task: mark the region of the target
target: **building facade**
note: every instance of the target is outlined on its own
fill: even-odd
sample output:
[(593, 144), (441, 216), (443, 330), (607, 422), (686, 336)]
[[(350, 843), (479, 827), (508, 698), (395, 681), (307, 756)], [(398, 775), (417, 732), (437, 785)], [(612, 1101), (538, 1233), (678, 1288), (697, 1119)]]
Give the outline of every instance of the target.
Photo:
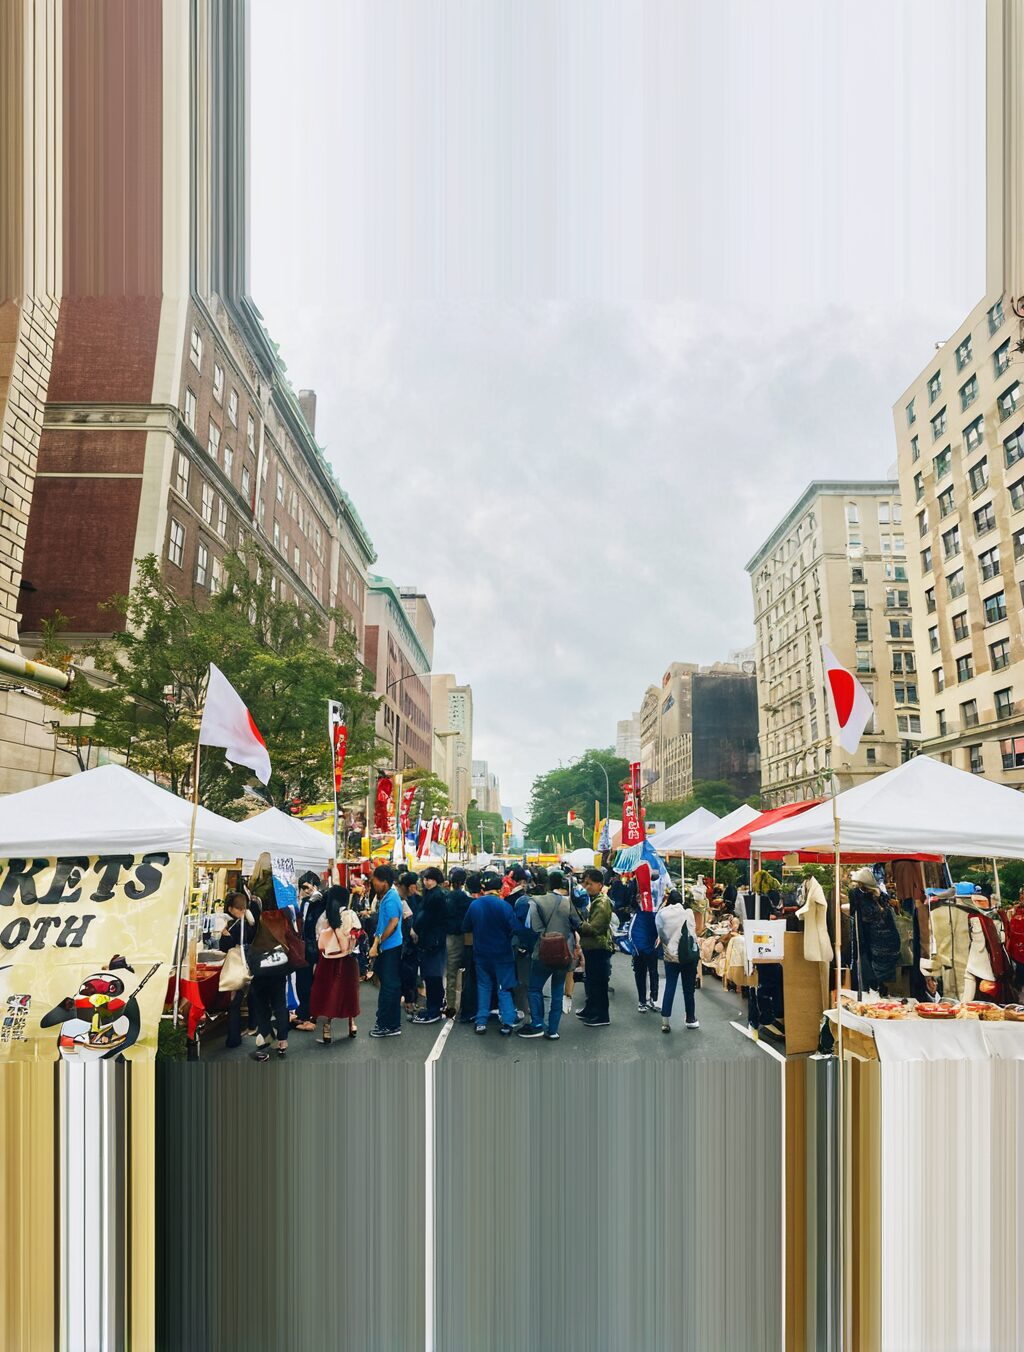
[(451, 806), (454, 813), (465, 817), (472, 795), (472, 765), (473, 705), (472, 688), (468, 685), (459, 685), (453, 674), (434, 674), (431, 678), (431, 698), (434, 754), (433, 769), (448, 786)]
[(397, 748), (396, 770), (417, 767), (430, 770), (433, 765), (433, 738), (430, 660), (417, 631), (409, 617), (400, 589), (389, 579), (371, 573), (367, 582), (364, 640), (366, 665), (372, 675), (375, 691), (383, 697), (377, 714), (377, 733), (391, 748)]
[(477, 810), (481, 811), (501, 814), (502, 808), (499, 777), (490, 771), (487, 761), (475, 760), (472, 764), (472, 796), (476, 801)]
[(1018, 5), (992, 0), (988, 6), (987, 247), (986, 294), (896, 402), (894, 409), (900, 483), (908, 517), (910, 591), (915, 611), (925, 750), (961, 768), (1024, 789), (1024, 242), (1024, 112), (1019, 95), (1019, 73), (1024, 54), (1024, 15)]
[[(843, 790), (901, 762), (919, 742), (922, 729), (914, 629), (899, 485), (887, 481), (813, 482), (748, 563), (754, 598), (762, 802), (769, 807), (822, 795), (834, 771)], [(842, 752), (834, 758), (821, 650), (825, 641), (841, 663), (856, 672), (874, 702), (875, 714), (854, 757)]]
[(641, 717), (639, 711), (624, 720), (619, 720), (617, 724), (615, 750), (616, 755), (625, 759), (631, 763), (637, 762), (640, 758), (641, 732)]

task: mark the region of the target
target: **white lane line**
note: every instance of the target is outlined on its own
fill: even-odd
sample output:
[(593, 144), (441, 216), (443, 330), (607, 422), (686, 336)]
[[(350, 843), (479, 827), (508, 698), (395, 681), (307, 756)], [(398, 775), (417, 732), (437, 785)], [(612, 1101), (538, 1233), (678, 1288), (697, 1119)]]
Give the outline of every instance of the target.
[(734, 1021), (730, 1021), (730, 1025), (744, 1036), (755, 1043), (759, 1048), (783, 1064), (786, 1064), (786, 1057), (762, 1040), (758, 1038), (754, 1038), (750, 1029)]
[(455, 1023), (454, 1019), (446, 1018), (425, 1063), (425, 1129), (424, 1133), (425, 1221), (424, 1269), (425, 1325), (425, 1352), (435, 1352), (436, 1342), (435, 1285), (436, 1281), (435, 1256), (438, 1246), (435, 1240), (435, 1221), (436, 1215), (435, 1180), (436, 1162), (434, 1156), (435, 1132), (435, 1094), (434, 1069)]

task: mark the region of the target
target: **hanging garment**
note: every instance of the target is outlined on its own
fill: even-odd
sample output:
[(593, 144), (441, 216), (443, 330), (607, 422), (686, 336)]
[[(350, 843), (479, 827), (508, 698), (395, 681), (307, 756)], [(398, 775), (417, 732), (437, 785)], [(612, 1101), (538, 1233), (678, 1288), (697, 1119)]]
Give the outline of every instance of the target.
[(891, 906), (878, 893), (863, 886), (857, 886), (850, 891), (850, 911), (859, 931), (860, 986), (868, 990), (890, 985), (896, 979), (900, 953), (900, 938)]
[(835, 955), (828, 928), (828, 901), (818, 880), (810, 876), (803, 883), (801, 902), (797, 915), (804, 920), (804, 956), (808, 961), (831, 963)]

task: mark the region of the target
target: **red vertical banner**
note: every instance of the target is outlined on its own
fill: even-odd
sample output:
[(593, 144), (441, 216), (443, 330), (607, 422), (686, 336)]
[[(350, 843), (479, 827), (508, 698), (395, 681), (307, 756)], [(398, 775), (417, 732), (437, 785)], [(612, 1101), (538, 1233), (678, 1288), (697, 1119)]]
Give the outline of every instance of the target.
[(379, 776), (377, 783), (374, 819), (374, 825), (376, 830), (382, 833), (390, 832), (394, 818), (393, 787), (390, 776)]
[(644, 823), (644, 811), (642, 802), (641, 769), (639, 761), (630, 764), (630, 779), (636, 814), (638, 822), (641, 842), (647, 837)]
[(627, 848), (641, 844), (645, 837), (642, 815), (640, 779), (640, 764), (636, 762), (630, 765), (630, 780), (622, 785), (624, 799), (623, 808), (622, 845)]
[(645, 862), (641, 862), (634, 871), (634, 875), (637, 885), (637, 902), (639, 910), (648, 911), (654, 911), (654, 905), (652, 887), (652, 877), (651, 866)]
[(400, 827), (403, 838), (410, 832), (410, 809), (417, 789), (413, 784), (404, 790), (401, 797), (400, 816)]
[(339, 722), (332, 727), (333, 737), (333, 758), (335, 794), (340, 793), (347, 747), (347, 727), (344, 722)]

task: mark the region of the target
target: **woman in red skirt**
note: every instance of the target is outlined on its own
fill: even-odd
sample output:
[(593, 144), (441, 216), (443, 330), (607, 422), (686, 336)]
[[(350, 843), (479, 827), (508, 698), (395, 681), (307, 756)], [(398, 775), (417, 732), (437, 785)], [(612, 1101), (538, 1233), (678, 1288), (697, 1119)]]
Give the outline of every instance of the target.
[(333, 885), (323, 894), (327, 909), (317, 922), (317, 939), (320, 956), (317, 962), (310, 997), (310, 1017), (324, 1022), (318, 1043), (329, 1045), (332, 1040), (332, 1020), (348, 1018), (350, 1039), (357, 1035), (356, 1019), (359, 1013), (359, 992), (360, 982), (356, 943), (360, 928), (359, 919), (349, 907), (349, 889)]

